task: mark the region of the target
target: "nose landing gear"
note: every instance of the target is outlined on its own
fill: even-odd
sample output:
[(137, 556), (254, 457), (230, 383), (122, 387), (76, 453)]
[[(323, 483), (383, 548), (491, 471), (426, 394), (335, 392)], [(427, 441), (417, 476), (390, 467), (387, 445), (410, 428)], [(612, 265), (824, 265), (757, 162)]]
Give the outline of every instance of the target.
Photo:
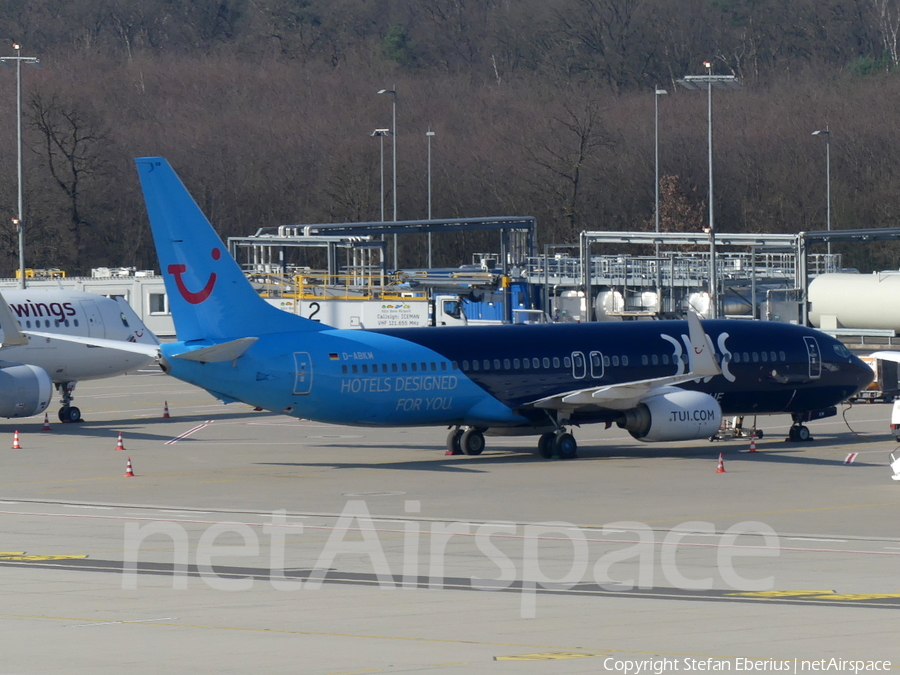
[(73, 398), (72, 394), (76, 385), (76, 382), (60, 382), (55, 384), (56, 389), (60, 392), (61, 396), (60, 402), (62, 407), (58, 410), (58, 417), (60, 422), (67, 423), (83, 422), (80, 409), (78, 407), (71, 405)]
[(812, 440), (808, 427), (802, 424), (793, 424), (790, 428), (788, 434), (788, 441), (795, 442), (800, 442)]

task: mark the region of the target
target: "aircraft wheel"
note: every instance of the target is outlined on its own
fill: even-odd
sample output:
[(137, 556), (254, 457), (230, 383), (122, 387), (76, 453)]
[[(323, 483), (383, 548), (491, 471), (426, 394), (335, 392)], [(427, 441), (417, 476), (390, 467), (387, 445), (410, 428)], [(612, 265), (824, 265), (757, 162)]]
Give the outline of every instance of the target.
[(808, 427), (801, 425), (797, 427), (796, 434), (798, 441), (806, 441), (810, 440), (810, 433)]
[(764, 434), (763, 430), (759, 429), (758, 428), (755, 432), (755, 438), (758, 439), (762, 439), (764, 435)]
[(463, 433), (460, 441), (460, 445), (464, 454), (469, 455), (480, 455), (483, 451), (485, 447), (485, 441), (483, 433), (476, 429), (469, 429)]
[(555, 433), (545, 433), (540, 436), (538, 444), (538, 451), (541, 457), (545, 459), (552, 459), (554, 452)]
[(561, 459), (574, 459), (577, 455), (577, 443), (571, 433), (562, 433), (555, 438), (554, 445), (554, 449)]
[(64, 423), (75, 422), (80, 422), (82, 419), (80, 409), (75, 406), (62, 406), (58, 413), (59, 420)]
[(462, 454), (462, 449), (460, 444), (460, 440), (463, 433), (460, 429), (452, 429), (448, 434), (446, 442), (448, 454), (454, 455), (458, 455)]

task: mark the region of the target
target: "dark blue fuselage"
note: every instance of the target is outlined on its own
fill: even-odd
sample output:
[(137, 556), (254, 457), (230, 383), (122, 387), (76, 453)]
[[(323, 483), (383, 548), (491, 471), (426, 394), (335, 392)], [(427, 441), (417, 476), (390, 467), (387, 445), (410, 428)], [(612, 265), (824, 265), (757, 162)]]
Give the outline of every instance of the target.
[[(688, 329), (685, 321), (630, 322), (462, 328), (378, 330), (428, 348), (459, 364), (466, 376), (513, 410), (537, 399), (578, 389), (683, 374), (687, 369)], [(709, 393), (719, 401), (724, 414), (799, 413), (822, 409), (844, 400), (871, 381), (872, 369), (850, 353), (841, 342), (821, 332), (793, 325), (773, 322), (727, 320), (702, 322), (724, 374), (710, 379), (687, 383), (681, 387)], [(584, 415), (600, 420), (610, 416), (602, 411), (585, 411)]]
[[(265, 335), (235, 363), (200, 363), (169, 358), (173, 375), (203, 387), (226, 400), (238, 400), (299, 417), (338, 423), (410, 426), (414, 425), (539, 426), (547, 424), (546, 412), (531, 405), (542, 398), (581, 390), (688, 373), (688, 327), (685, 321), (638, 322), (474, 327), (409, 328), (375, 331), (333, 330)], [(804, 413), (840, 403), (869, 382), (873, 371), (832, 337), (808, 328), (771, 322), (723, 320), (702, 323), (723, 374), (682, 384), (680, 388), (701, 391), (717, 399), (724, 414)], [(621, 412), (587, 404), (571, 411), (571, 422), (580, 423), (615, 420)], [(182, 347), (163, 347), (174, 352)]]

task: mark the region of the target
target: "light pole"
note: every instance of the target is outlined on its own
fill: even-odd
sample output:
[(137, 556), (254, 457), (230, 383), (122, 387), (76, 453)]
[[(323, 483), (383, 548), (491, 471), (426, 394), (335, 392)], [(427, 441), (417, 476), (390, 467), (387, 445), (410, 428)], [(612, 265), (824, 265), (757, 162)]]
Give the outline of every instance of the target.
[(17, 230), (19, 253), (19, 269), (20, 273), (19, 288), (25, 289), (24, 230), (23, 199), (22, 137), (21, 122), (22, 117), (21, 106), (21, 66), (23, 62), (34, 67), (39, 67), (39, 58), (19, 56), (20, 44), (12, 43), (17, 56), (7, 57), (0, 57), (0, 62), (7, 66), (7, 61), (15, 61), (17, 74), (17, 163), (18, 185), (18, 217), (13, 220)]
[(716, 259), (714, 213), (713, 168), (712, 104), (712, 87), (725, 88), (741, 88), (741, 83), (732, 75), (712, 75), (712, 64), (709, 60), (703, 63), (707, 70), (707, 74), (698, 76), (686, 76), (676, 82), (688, 89), (706, 89), (708, 93), (708, 139), (709, 207), (709, 219), (708, 232), (710, 244), (709, 276), (710, 296), (710, 312), (711, 318), (718, 318), (718, 295), (717, 291), (718, 281)]
[[(657, 85), (655, 88), (655, 231), (658, 235), (660, 231), (659, 193), (659, 116), (658, 112), (659, 100), (659, 95), (666, 95), (667, 91), (661, 88)], [(655, 248), (655, 254), (658, 259), (659, 256), (659, 242), (657, 242)]]
[(384, 153), (383, 140), (384, 136), (390, 134), (390, 129), (376, 129), (369, 135), (375, 137), (379, 137), (380, 147), (380, 217), (383, 223), (385, 219), (384, 210)]
[[(824, 135), (826, 140), (826, 186), (827, 218), (827, 230), (831, 232), (830, 185), (830, 134), (827, 124), (826, 129), (813, 131), (811, 135)], [(827, 254), (831, 256), (831, 241), (827, 241)], [(829, 263), (830, 265), (830, 256)]]
[[(377, 92), (379, 94), (392, 94), (392, 138), (393, 136), (392, 151), (393, 183), (393, 221), (396, 222), (398, 217), (397, 210), (397, 166), (396, 141), (397, 137), (396, 120), (396, 105), (397, 95), (395, 87), (394, 89), (382, 89)], [(394, 270), (396, 271), (398, 267), (397, 234), (393, 234), (393, 246)]]
[[(432, 196), (431, 173), (431, 140), (435, 133), (429, 129), (426, 133), (427, 143), (427, 164), (428, 186), (427, 200), (428, 204), (428, 220), (432, 220)], [(432, 268), (432, 232), (429, 230), (427, 238), (428, 248), (428, 268)]]

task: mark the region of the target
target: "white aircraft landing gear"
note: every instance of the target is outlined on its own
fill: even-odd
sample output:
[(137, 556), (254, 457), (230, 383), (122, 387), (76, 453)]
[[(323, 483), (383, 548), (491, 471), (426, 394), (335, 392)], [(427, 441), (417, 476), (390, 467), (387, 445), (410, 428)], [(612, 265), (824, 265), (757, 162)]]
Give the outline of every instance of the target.
[(54, 383), (56, 388), (61, 394), (61, 407), (58, 412), (58, 417), (60, 422), (67, 423), (79, 422), (83, 421), (79, 407), (71, 405), (73, 398), (72, 394), (76, 385), (75, 382)]
[(478, 428), (470, 427), (464, 430), (457, 427), (450, 430), (446, 442), (448, 455), (458, 455), (463, 454), (471, 456), (480, 455), (485, 448), (485, 440), (483, 430)]

